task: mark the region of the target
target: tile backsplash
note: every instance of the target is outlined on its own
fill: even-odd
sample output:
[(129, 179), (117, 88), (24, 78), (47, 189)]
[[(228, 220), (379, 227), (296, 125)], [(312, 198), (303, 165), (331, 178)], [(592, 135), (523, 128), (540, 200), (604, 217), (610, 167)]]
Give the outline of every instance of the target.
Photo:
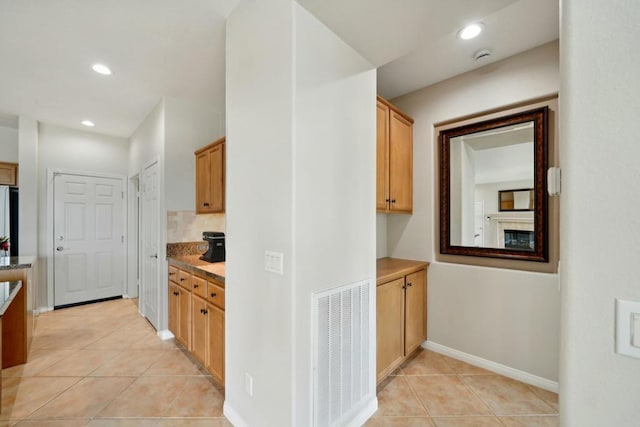
[(212, 231), (225, 232), (225, 214), (204, 214), (196, 215), (194, 211), (167, 211), (167, 243), (189, 242), (193, 242), (202, 240), (202, 231)]

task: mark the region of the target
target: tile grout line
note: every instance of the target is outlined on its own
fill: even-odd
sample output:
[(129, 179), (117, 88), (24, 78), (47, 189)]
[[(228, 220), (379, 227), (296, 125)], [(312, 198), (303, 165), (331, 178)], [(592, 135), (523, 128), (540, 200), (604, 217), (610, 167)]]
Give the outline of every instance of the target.
[(401, 369), (402, 375), (406, 384), (409, 386), (409, 389), (413, 395), (417, 400), (420, 404), (427, 415), (427, 416), (433, 427), (434, 423), (431, 418), (433, 418), (424, 403), (420, 398), (410, 382), (407, 375), (405, 374), (404, 369)]

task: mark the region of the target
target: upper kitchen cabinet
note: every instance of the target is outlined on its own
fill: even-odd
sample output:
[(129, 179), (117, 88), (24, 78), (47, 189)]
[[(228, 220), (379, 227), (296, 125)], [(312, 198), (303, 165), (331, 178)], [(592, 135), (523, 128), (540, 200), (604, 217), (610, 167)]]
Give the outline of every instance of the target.
[(18, 164), (10, 163), (0, 162), (0, 185), (17, 186), (18, 170)]
[(224, 202), (225, 196), (224, 192), (225, 182), (225, 139), (224, 137), (202, 148), (195, 152), (196, 160), (196, 214), (213, 213), (220, 213), (224, 212)]
[(412, 213), (413, 179), (413, 161), (412, 157), (413, 145), (413, 119), (382, 98), (378, 96), (377, 101), (377, 142), (376, 207), (378, 212), (397, 213)]

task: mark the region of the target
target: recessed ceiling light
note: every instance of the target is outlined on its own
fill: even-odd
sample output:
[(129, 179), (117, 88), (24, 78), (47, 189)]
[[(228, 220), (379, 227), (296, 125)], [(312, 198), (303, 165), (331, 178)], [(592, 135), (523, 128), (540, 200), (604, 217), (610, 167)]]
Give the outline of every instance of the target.
[(97, 63), (92, 66), (92, 68), (93, 70), (98, 73), (104, 75), (111, 75), (112, 73), (110, 69), (105, 65), (103, 64)]
[(464, 40), (468, 40), (477, 37), (481, 33), (483, 29), (483, 25), (479, 23), (475, 23), (467, 26), (458, 32), (459, 37)]
[(95, 125), (95, 123), (89, 120), (83, 120), (81, 123), (85, 126), (90, 127), (94, 127)]

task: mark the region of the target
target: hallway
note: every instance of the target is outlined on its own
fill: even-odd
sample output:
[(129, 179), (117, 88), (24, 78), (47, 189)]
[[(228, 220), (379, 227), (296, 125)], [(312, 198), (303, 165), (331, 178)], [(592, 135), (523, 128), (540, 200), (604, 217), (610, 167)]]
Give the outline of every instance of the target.
[(222, 416), (223, 395), (208, 373), (187, 357), (171, 340), (163, 341), (155, 334), (155, 330), (138, 314), (136, 300), (124, 299), (82, 306), (44, 313), (39, 317), (27, 364), (2, 370), (2, 411), (0, 415), (0, 427), (16, 426), (69, 427), (167, 427), (171, 426), (206, 427), (231, 426)]
[[(22, 427), (228, 427), (232, 425), (222, 416), (223, 394), (213, 379), (170, 340), (162, 341), (147, 321), (138, 314), (136, 300), (125, 299), (82, 306), (45, 313), (39, 317), (28, 364), (3, 369), (1, 427), (17, 426)], [(424, 350), (386, 379), (378, 388), (378, 411), (366, 425), (374, 427), (557, 427), (557, 395), (501, 376), (439, 354)]]

